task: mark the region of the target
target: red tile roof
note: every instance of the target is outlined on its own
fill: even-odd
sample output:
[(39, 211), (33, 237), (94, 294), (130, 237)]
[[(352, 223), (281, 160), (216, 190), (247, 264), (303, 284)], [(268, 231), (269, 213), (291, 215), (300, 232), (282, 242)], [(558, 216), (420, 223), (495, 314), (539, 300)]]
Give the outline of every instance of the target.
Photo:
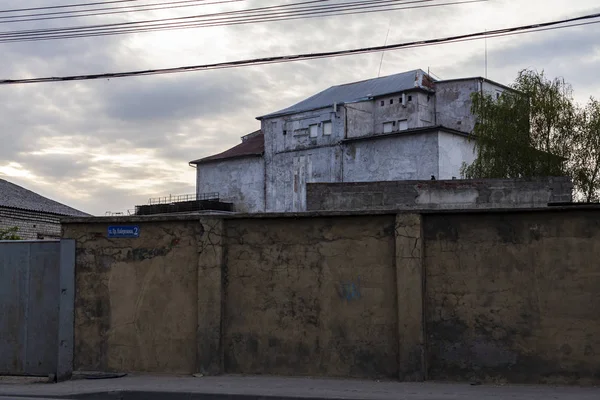
[(192, 161), (189, 164), (198, 164), (235, 158), (254, 156), (262, 156), (264, 152), (264, 135), (260, 130), (248, 135), (246, 139), (240, 144), (221, 153), (200, 159)]

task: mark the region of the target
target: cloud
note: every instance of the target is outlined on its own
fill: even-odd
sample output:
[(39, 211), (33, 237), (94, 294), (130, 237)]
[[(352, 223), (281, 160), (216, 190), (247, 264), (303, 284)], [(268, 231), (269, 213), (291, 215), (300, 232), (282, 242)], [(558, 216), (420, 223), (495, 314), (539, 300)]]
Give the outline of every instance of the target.
[[(231, 69), (156, 76), (34, 85), (3, 86), (0, 95), (0, 173), (4, 178), (77, 208), (100, 215), (109, 210), (122, 211), (146, 202), (150, 196), (194, 192), (194, 170), (187, 165), (188, 161), (220, 152), (238, 143), (241, 136), (257, 129), (259, 124), (255, 117), (286, 107), (330, 86), (375, 77), (379, 72), (381, 53)], [(598, 7), (596, 1), (531, 0), (526, 2), (499, 0), (476, 4), (210, 28), (42, 42), (0, 44), (4, 62), (0, 64), (0, 77), (11, 78), (85, 74), (193, 65), (275, 55), (318, 52), (383, 44), (389, 28), (388, 44), (439, 37), (541, 21), (588, 12)], [(596, 76), (599, 61), (596, 26), (489, 40), (490, 78), (510, 84), (519, 68), (532, 67), (546, 70), (548, 74), (564, 76), (584, 98), (599, 91), (600, 83)], [(382, 76), (417, 68), (429, 69), (445, 78), (483, 74), (483, 41), (385, 52), (381, 71)], [(264, 1), (252, 0), (247, 2), (150, 13), (68, 20), (45, 21), (35, 27), (50, 27), (196, 14), (218, 10), (230, 10), (267, 5)], [(2, 30), (33, 29), (33, 24), (2, 24)], [(2, 9), (22, 7), (22, 0), (3, 1)], [(28, 1), (30, 7), (56, 4), (51, 0)]]

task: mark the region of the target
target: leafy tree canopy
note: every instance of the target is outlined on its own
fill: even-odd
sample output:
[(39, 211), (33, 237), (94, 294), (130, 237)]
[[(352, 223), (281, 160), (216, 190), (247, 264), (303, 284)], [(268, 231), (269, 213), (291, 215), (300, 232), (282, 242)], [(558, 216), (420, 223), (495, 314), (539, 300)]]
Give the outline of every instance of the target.
[(468, 178), (519, 178), (549, 176), (571, 176), (576, 189), (576, 196), (587, 201), (598, 201), (600, 192), (600, 103), (592, 98), (585, 107), (578, 106), (573, 99), (571, 86), (560, 78), (548, 79), (543, 72), (523, 69), (511, 86), (513, 90), (507, 90), (497, 99), (488, 93), (480, 92), (472, 94), (472, 111), (477, 120), (473, 133), (477, 155), (473, 164), (463, 166), (463, 175)]

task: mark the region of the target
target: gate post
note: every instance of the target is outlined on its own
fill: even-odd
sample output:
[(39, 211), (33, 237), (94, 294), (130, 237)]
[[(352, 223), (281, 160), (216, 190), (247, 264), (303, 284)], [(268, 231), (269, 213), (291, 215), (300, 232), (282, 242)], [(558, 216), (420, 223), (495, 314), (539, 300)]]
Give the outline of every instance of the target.
[(58, 346), (56, 379), (58, 382), (70, 379), (73, 371), (74, 319), (74, 292), (75, 270), (75, 240), (71, 239), (62, 239), (60, 242), (60, 277), (59, 281), (60, 289), (59, 299), (58, 338)]

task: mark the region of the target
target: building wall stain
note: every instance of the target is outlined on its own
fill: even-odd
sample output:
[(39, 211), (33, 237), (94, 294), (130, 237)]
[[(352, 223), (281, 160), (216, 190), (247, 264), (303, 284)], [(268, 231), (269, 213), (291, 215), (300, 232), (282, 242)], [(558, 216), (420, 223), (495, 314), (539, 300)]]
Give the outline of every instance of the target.
[(600, 219), (597, 209), (556, 211), (398, 214), (342, 216), (338, 215), (244, 218), (234, 217), (145, 222), (140, 239), (109, 239), (101, 235), (108, 227), (98, 222), (63, 224), (64, 237), (76, 239), (75, 370), (219, 374), (226, 373), (370, 378), (398, 378), (402, 380), (480, 380), (503, 383), (597, 384), (600, 380), (600, 316), (596, 309), (600, 301), (600, 267), (597, 263)]
[(190, 373), (195, 372), (195, 352), (190, 350), (196, 347), (197, 260), (196, 231), (200, 228), (198, 222), (147, 224), (142, 225), (142, 237), (138, 239), (108, 239), (104, 233), (108, 228), (103, 224), (64, 224), (63, 237), (77, 239), (76, 264), (75, 333), (74, 365), (76, 370)]
[[(430, 215), (424, 217), (426, 283), (426, 325), (429, 374), (430, 379), (453, 380), (477, 379), (498, 382), (587, 384), (598, 381), (600, 360), (595, 350), (600, 347), (600, 320), (596, 308), (600, 300), (600, 266), (591, 260), (597, 259), (597, 242), (600, 238), (600, 230), (593, 233), (587, 228), (600, 222), (598, 213), (570, 213), (550, 213)], [(453, 234), (447, 234), (451, 226)]]
[(393, 216), (339, 218), (280, 220), (235, 220), (228, 221), (226, 230), (229, 243), (226, 250), (229, 275), (226, 296), (226, 315), (224, 331), (225, 353), (225, 373), (374, 377), (396, 377), (398, 373), (397, 354), (398, 353), (394, 257)]

